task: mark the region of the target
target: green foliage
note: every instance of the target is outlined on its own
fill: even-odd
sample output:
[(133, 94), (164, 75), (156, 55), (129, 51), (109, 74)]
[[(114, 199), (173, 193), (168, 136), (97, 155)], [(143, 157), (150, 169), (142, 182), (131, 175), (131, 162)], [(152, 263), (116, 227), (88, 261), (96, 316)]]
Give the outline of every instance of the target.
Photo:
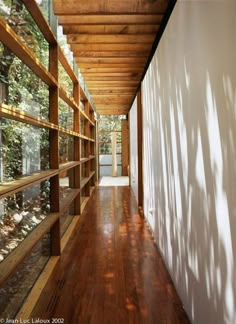
[(74, 117), (74, 112), (72, 108), (61, 99), (59, 99), (59, 124), (60, 126), (65, 128), (69, 130), (73, 130), (74, 124), (73, 125)]
[(73, 146), (74, 140), (73, 142), (73, 137), (61, 134), (59, 136), (59, 153), (60, 163), (64, 163), (69, 161), (73, 161), (74, 159), (74, 151)]
[(0, 121), (0, 126), (2, 134), (2, 155), (4, 175), (3, 181), (11, 181), (23, 175), (29, 175), (36, 171), (49, 169), (49, 134), (47, 130), (34, 127), (30, 125), (8, 120), (1, 118)]
[[(49, 133), (47, 129), (34, 127), (30, 125), (1, 118), (0, 120), (0, 183), (6, 181), (12, 181), (24, 175), (29, 175), (35, 172), (49, 168)], [(41, 81), (23, 62), (2, 43), (0, 41), (0, 101), (41, 119), (49, 120), (49, 91), (48, 86)], [(0, 15), (6, 21), (19, 37), (24, 44), (31, 50), (35, 57), (48, 69), (49, 55), (49, 46), (42, 33), (27, 10), (22, 0), (0, 0)], [(26, 193), (18, 193), (13, 196), (6, 198), (4, 205), (8, 214), (12, 211), (22, 211), (25, 204), (30, 204), (31, 198), (27, 199)], [(73, 112), (63, 100), (60, 104), (60, 110), (59, 115), (61, 126), (73, 129)], [(64, 159), (73, 159), (73, 138), (61, 135), (60, 138), (60, 156)], [(59, 77), (60, 83), (70, 96), (73, 94), (73, 83), (62, 66), (59, 66)], [(49, 210), (50, 207), (48, 202), (50, 191), (49, 181), (41, 184), (41, 193), (38, 197), (39, 203), (45, 201), (45, 210)], [(43, 0), (40, 6), (44, 9), (44, 13), (47, 17), (48, 0)]]
[(73, 96), (73, 83), (69, 76), (63, 67), (61, 63), (60, 62), (58, 66), (59, 68), (59, 83), (68, 94), (69, 96)]
[(42, 33), (30, 14), (26, 8), (21, 0), (3, 0), (0, 6), (0, 16), (4, 18), (6, 21), (13, 29), (20, 38), (24, 44), (28, 47), (46, 68), (48, 68), (49, 56), (49, 46)]
[(99, 123), (98, 122), (99, 134), (99, 144), (100, 154), (110, 154), (112, 153), (111, 142), (111, 133), (115, 131), (116, 133), (117, 139), (116, 137), (117, 145), (117, 153), (121, 153), (121, 145), (119, 144), (121, 141), (121, 120), (122, 120), (124, 116), (114, 115), (109, 115), (107, 116), (100, 116)]
[(99, 121), (99, 131), (121, 131), (121, 121), (123, 116), (115, 115), (109, 115), (107, 116), (103, 115), (105, 116), (100, 116)]

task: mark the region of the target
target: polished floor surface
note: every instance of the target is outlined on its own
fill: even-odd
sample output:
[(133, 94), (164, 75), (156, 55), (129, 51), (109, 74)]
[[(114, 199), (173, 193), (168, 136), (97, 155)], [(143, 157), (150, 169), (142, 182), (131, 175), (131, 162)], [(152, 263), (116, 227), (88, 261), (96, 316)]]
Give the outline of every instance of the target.
[(140, 324), (151, 323), (156, 324), (189, 323), (172, 283), (150, 233), (144, 221), (140, 218), (133, 194), (129, 187), (97, 187), (84, 211), (79, 224), (63, 252), (59, 262), (42, 293), (33, 311), (32, 316), (39, 319), (61, 318), (63, 323), (94, 324)]

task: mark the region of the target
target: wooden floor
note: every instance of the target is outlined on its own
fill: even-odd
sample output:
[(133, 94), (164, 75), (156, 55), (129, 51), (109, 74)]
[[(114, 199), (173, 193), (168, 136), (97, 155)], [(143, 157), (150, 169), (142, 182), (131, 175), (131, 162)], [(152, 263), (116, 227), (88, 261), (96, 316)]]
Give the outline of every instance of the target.
[(72, 236), (63, 253), (61, 258), (32, 313), (32, 317), (41, 319), (62, 318), (61, 323), (71, 324), (75, 323), (84, 324), (90, 323), (99, 324), (151, 323), (156, 324), (189, 323), (184, 311), (150, 233), (144, 221), (140, 218), (134, 197), (129, 187), (97, 187), (81, 218), (80, 224)]

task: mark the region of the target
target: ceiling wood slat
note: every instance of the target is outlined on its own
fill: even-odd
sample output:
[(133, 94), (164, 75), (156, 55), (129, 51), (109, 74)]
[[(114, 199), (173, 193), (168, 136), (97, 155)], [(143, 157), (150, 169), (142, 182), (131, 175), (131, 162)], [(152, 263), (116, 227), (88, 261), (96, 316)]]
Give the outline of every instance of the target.
[(75, 58), (76, 62), (79, 66), (80, 68), (80, 64), (85, 63), (93, 63), (104, 64), (102, 63), (110, 64), (114, 64), (112, 63), (119, 64), (137, 64), (142, 63), (140, 64), (145, 64), (146, 60), (146, 57), (129, 57), (109, 58), (105, 58), (100, 56), (96, 57), (87, 57), (87, 58), (76, 56)]
[(141, 14), (156, 13), (160, 13), (164, 14), (167, 8), (167, 0), (138, 0), (140, 1), (134, 0), (118, 0), (80, 0), (78, 4), (78, 0), (55, 0), (54, 3), (54, 11), (56, 15), (71, 15), (80, 14), (78, 15), (97, 14), (109, 13), (116, 14), (123, 14), (124, 12), (132, 14), (136, 14), (143, 13)]
[(126, 51), (131, 52), (142, 52), (149, 51), (151, 47), (150, 44), (143, 43), (129, 44), (99, 44), (81, 43), (79, 44), (71, 44), (71, 50), (76, 53), (78, 51), (89, 52), (93, 51), (94, 52), (100, 52), (98, 51), (105, 52), (117, 52), (115, 51), (124, 52)]
[(82, 73), (85, 72), (102, 72), (117, 71), (117, 72), (121, 71), (125, 72), (134, 71), (143, 71), (144, 65), (142, 64), (131, 64), (133, 65), (127, 64), (104, 64), (82, 63), (84, 64), (80, 64), (80, 70)]
[(133, 58), (140, 57), (147, 58), (149, 52), (148, 50), (144, 51), (136, 51), (138, 52), (132, 51), (90, 51), (82, 51), (74, 50), (74, 55), (78, 57), (93, 57), (95, 58), (99, 56), (99, 57), (108, 58), (112, 58), (131, 57), (135, 57)]
[(162, 14), (133, 15), (121, 14), (123, 15), (109, 15), (106, 14), (102, 15), (87, 15), (83, 16), (79, 15), (61, 16), (57, 17), (59, 18), (59, 23), (63, 25), (68, 25), (72, 26), (79, 25), (95, 25), (93, 26), (101, 25), (105, 25), (103, 24), (110, 25), (124, 24), (129, 25), (156, 25), (161, 23), (163, 16)]
[(147, 44), (145, 43), (151, 44), (153, 43), (155, 36), (155, 34), (149, 34), (127, 35), (110, 35), (112, 34), (102, 35), (97, 34), (95, 35), (76, 35), (72, 34), (74, 35), (69, 35), (68, 34), (67, 39), (70, 44), (134, 44), (134, 45), (138, 43), (141, 44)]
[(150, 58), (150, 53), (153, 53), (153, 44), (156, 44), (156, 36), (162, 33), (163, 22), (168, 14), (169, 9), (176, 0), (82, 0), (53, 0), (55, 13), (58, 17), (59, 22), (63, 27), (63, 32), (66, 36), (76, 62), (82, 74), (88, 89), (96, 106), (97, 112), (101, 114), (127, 114), (131, 106), (145, 69)]
[(88, 35), (93, 34), (91, 35), (102, 34), (127, 35), (148, 34), (153, 34), (155, 35), (159, 28), (159, 25), (130, 25), (125, 24), (121, 25), (85, 25), (65, 26), (63, 29), (63, 33), (66, 35), (73, 35), (77, 34), (82, 35)]
[(101, 66), (97, 67), (90, 67), (92, 66), (85, 68), (80, 68), (80, 72), (81, 71), (83, 75), (86, 74), (88, 75), (96, 73), (102, 74), (107, 73), (118, 73), (137, 72), (141, 72), (143, 71), (143, 67), (137, 67), (133, 66), (129, 67), (125, 66), (126, 67), (119, 67), (115, 66), (105, 67)]

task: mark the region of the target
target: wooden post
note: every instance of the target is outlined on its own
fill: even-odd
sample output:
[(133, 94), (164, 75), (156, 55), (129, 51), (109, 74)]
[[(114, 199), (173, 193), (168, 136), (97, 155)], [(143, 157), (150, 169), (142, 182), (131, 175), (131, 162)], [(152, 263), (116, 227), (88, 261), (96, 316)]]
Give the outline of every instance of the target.
[(138, 141), (138, 146), (137, 144), (138, 150), (138, 205), (141, 212), (143, 215), (143, 128), (142, 109), (142, 104), (141, 89), (140, 89), (137, 95), (137, 125), (138, 135), (137, 133)]
[(116, 132), (112, 132), (111, 134), (112, 146), (112, 176), (115, 177), (117, 176), (117, 161), (116, 144), (117, 136)]
[[(59, 169), (59, 134), (58, 130), (50, 130), (50, 169)], [(52, 124), (58, 125), (58, 100), (59, 92), (57, 86), (49, 87), (49, 119)], [(51, 212), (59, 212), (60, 207), (59, 196), (59, 174), (58, 174), (50, 179), (50, 200)], [(51, 74), (52, 74), (56, 81), (58, 81), (58, 44), (50, 44), (49, 53), (49, 70)], [(51, 251), (52, 255), (60, 255), (61, 251), (60, 244), (60, 219), (54, 225), (51, 230)]]
[(128, 176), (129, 162), (129, 127), (128, 120), (122, 120), (122, 124), (121, 122), (122, 128), (122, 137), (121, 135), (122, 141), (122, 176)]
[[(75, 162), (80, 160), (80, 140), (78, 137), (74, 137), (74, 158)], [(77, 189), (81, 188), (80, 187), (80, 179), (81, 181), (80, 174), (80, 165), (79, 165), (74, 168), (74, 187)], [(78, 109), (74, 111), (74, 131), (78, 133), (79, 133), (80, 129), (80, 113), (79, 109)], [(76, 215), (80, 215), (81, 211), (80, 192), (76, 197), (74, 201), (74, 214)], [(80, 102), (80, 88), (78, 83), (74, 83), (74, 99), (77, 105), (79, 106)]]
[[(85, 143), (85, 152), (86, 158), (89, 158), (90, 154), (90, 141), (87, 140)], [(90, 138), (90, 127), (89, 122), (86, 118), (85, 125), (85, 136), (89, 138)], [(86, 167), (85, 174), (86, 172), (86, 177), (89, 177), (90, 175), (90, 161), (89, 159), (86, 163)], [(90, 105), (88, 101), (86, 101), (85, 104), (85, 114), (89, 117), (90, 112), (90, 108), (89, 105)], [(85, 195), (88, 196), (90, 195), (90, 182), (89, 180), (85, 187)]]

